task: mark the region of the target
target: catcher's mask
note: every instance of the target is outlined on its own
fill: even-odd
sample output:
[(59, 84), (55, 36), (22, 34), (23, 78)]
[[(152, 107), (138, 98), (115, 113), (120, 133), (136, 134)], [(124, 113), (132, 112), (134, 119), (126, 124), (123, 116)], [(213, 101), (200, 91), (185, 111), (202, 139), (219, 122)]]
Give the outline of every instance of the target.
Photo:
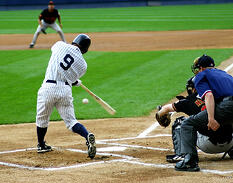
[(194, 79), (195, 77), (194, 76), (192, 77), (191, 78), (187, 80), (186, 87), (186, 88), (188, 95), (191, 95), (193, 93), (194, 85)]
[(211, 56), (204, 55), (200, 57), (197, 57), (194, 61), (193, 65), (191, 67), (193, 73), (196, 74), (197, 74), (200, 68), (201, 67), (205, 68), (210, 67), (214, 67), (215, 65), (213, 58), (209, 57)]
[(91, 39), (85, 34), (80, 34), (73, 40), (72, 44), (77, 44), (79, 48), (80, 49), (82, 54), (85, 54), (87, 52), (89, 47), (91, 43)]

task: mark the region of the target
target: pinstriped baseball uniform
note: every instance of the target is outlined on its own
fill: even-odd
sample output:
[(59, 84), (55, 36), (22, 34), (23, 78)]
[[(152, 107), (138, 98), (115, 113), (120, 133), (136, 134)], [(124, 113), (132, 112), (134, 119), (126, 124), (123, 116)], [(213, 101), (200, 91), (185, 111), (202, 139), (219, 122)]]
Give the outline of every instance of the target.
[(78, 79), (84, 75), (87, 69), (87, 65), (78, 47), (73, 45), (59, 41), (53, 45), (51, 49), (52, 53), (48, 66), (46, 71), (45, 78), (41, 87), (38, 92), (37, 103), (37, 110), (36, 123), (38, 127), (43, 128), (48, 127), (49, 119), (52, 111), (55, 106), (60, 115), (66, 124), (67, 128), (71, 130), (74, 125), (78, 122), (75, 117), (73, 105), (72, 88), (71, 90), (72, 83), (76, 82)]

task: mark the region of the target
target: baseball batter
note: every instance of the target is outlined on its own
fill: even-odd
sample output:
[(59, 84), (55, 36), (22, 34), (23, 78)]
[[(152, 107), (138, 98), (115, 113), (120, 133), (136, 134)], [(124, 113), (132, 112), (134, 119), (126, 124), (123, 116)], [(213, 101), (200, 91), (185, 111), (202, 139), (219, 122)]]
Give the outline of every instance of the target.
[(84, 34), (80, 34), (73, 40), (72, 44), (68, 44), (64, 42), (59, 41), (53, 45), (51, 49), (52, 53), (48, 65), (44, 80), (41, 87), (38, 92), (37, 103), (37, 110), (36, 123), (37, 127), (38, 147), (38, 153), (48, 152), (52, 150), (51, 146), (46, 145), (44, 139), (45, 135), (47, 131), (49, 121), (51, 113), (54, 107), (55, 107), (64, 121), (68, 129), (80, 135), (86, 139), (88, 148), (88, 155), (91, 159), (95, 157), (96, 151), (95, 142), (95, 138), (94, 134), (88, 132), (84, 126), (78, 122), (75, 116), (73, 104), (72, 90), (72, 86), (78, 86), (82, 83), (79, 79), (84, 75), (87, 69), (87, 64), (82, 55), (87, 52), (91, 42), (90, 38)]
[[(57, 9), (54, 8), (54, 4), (53, 1), (50, 1), (48, 5), (48, 8), (43, 10), (39, 16), (38, 22), (39, 24), (37, 29), (35, 33), (32, 41), (30, 45), (29, 44), (29, 48), (33, 48), (39, 35), (41, 32), (45, 34), (46, 34), (46, 32), (45, 30), (49, 27), (55, 30), (60, 36), (62, 40), (62, 41), (66, 42), (62, 29), (61, 29), (62, 27), (60, 15)], [(59, 25), (56, 23), (56, 19), (58, 19)]]

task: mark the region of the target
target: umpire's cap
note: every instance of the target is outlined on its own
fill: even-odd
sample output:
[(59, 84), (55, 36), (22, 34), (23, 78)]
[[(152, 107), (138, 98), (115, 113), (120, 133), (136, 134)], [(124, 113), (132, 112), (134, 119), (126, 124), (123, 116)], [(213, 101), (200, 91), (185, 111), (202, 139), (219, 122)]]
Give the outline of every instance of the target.
[(79, 48), (80, 49), (82, 54), (86, 53), (87, 52), (89, 47), (91, 43), (91, 40), (88, 35), (84, 34), (79, 34), (72, 42), (72, 44), (77, 44)]
[(193, 64), (191, 68), (193, 73), (196, 74), (197, 74), (198, 69), (201, 67), (205, 68), (208, 67), (214, 67), (215, 65), (214, 61), (212, 57), (206, 55), (202, 55), (202, 56), (195, 59)]

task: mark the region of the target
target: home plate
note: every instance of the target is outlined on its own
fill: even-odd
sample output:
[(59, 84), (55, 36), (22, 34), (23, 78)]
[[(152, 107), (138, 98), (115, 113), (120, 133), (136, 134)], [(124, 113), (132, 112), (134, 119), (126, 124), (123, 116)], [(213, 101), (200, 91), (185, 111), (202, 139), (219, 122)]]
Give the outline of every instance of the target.
[(127, 147), (124, 147), (114, 146), (112, 147), (107, 147), (101, 148), (97, 148), (97, 152), (110, 152), (119, 151), (123, 151), (127, 149)]

